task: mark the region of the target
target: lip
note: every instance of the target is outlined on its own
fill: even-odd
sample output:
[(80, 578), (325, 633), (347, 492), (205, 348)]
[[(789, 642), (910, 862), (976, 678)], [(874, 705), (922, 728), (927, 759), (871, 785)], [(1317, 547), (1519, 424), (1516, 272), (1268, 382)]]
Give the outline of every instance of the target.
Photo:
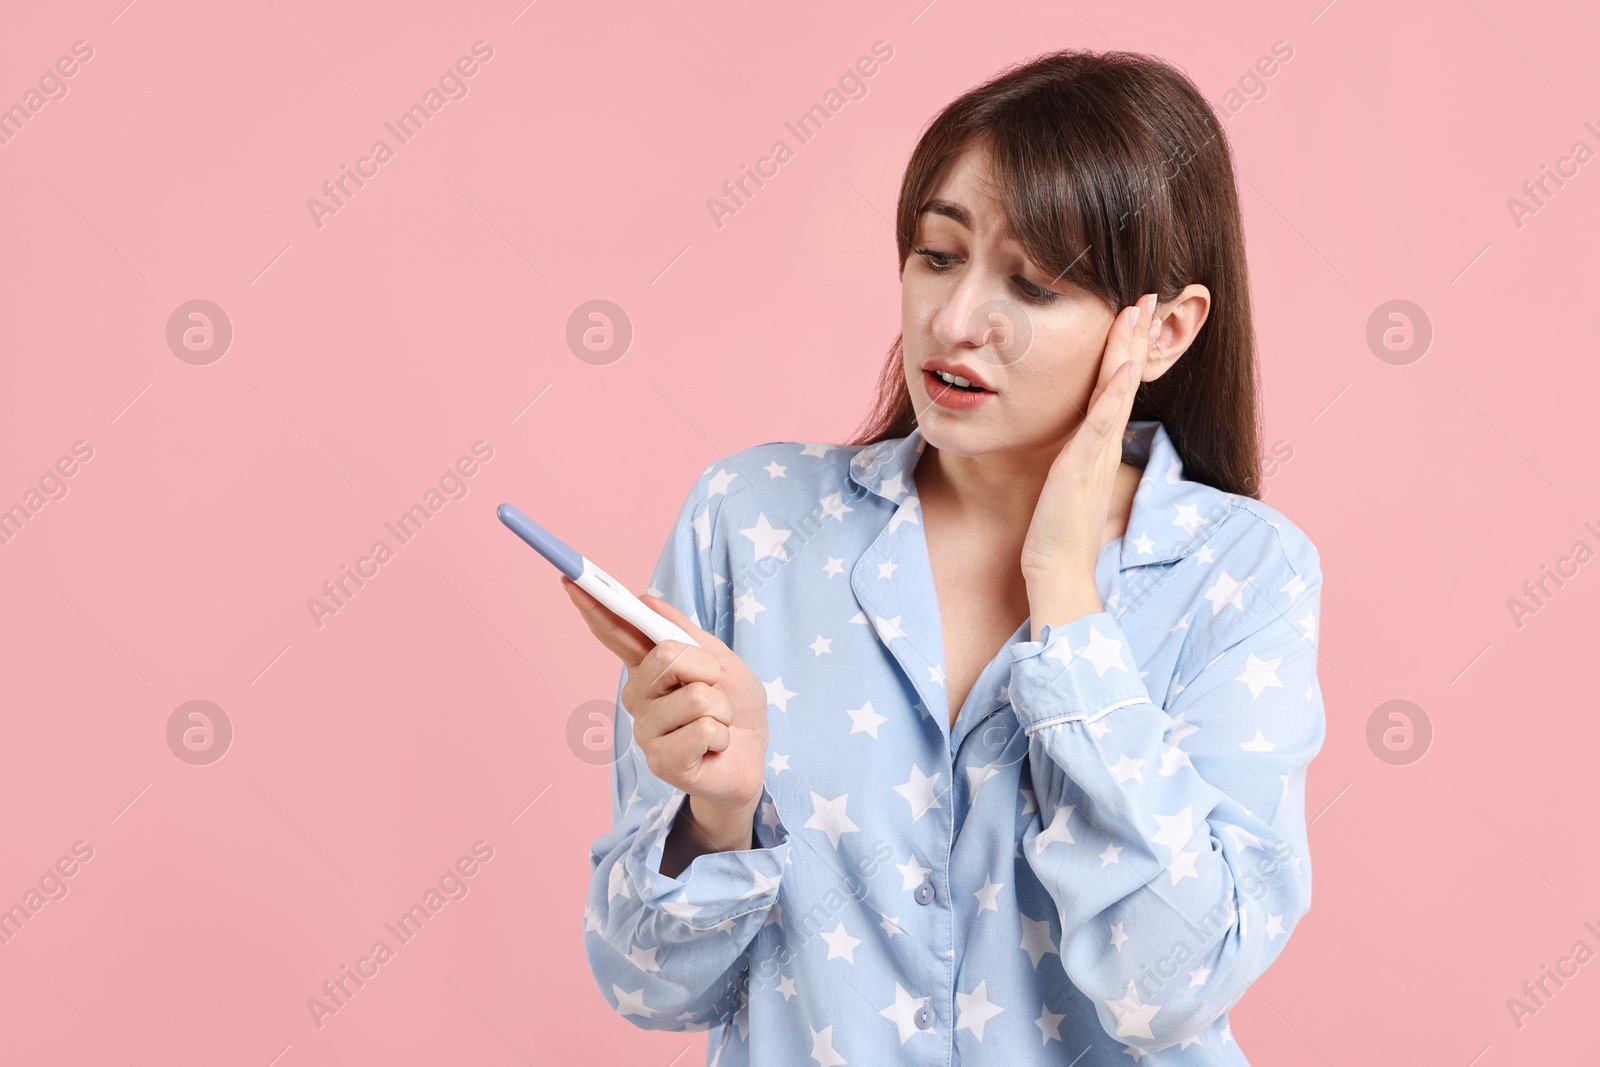
[(924, 371), (941, 371), (964, 378), (970, 382), (990, 392), (995, 392), (991, 384), (967, 364), (947, 359), (943, 357), (933, 357), (926, 360), (923, 365)]

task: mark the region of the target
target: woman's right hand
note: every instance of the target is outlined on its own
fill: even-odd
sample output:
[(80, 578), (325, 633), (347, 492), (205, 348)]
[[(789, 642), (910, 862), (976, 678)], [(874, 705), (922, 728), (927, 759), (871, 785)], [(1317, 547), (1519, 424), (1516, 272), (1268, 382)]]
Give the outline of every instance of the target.
[(768, 736), (766, 688), (746, 663), (714, 635), (699, 628), (671, 604), (648, 593), (639, 599), (690, 634), (700, 647), (670, 640), (655, 644), (564, 575), (561, 582), (596, 637), (620, 659), (629, 672), (620, 697), (634, 719), (634, 736), (654, 776), (693, 797), (696, 821), (724, 823), (718, 830), (747, 830), (762, 793)]

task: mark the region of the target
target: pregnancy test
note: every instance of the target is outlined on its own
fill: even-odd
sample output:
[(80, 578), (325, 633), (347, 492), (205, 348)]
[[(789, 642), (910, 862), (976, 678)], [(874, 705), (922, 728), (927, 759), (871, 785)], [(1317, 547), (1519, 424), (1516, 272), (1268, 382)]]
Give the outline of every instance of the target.
[(500, 521), (566, 576), (617, 615), (637, 628), (655, 643), (670, 639), (699, 647), (697, 642), (684, 630), (649, 607), (599, 567), (509, 503), (502, 503), (496, 511)]

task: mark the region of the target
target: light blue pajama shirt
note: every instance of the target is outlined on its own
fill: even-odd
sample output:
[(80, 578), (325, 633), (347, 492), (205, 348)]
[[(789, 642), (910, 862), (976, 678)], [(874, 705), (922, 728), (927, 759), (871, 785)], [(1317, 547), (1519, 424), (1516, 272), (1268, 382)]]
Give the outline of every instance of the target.
[(708, 465), (688, 495), (654, 571), (650, 588), (728, 644), (766, 684), (770, 739), (753, 849), (700, 855), (675, 879), (659, 872), (664, 842), (686, 797), (650, 773), (617, 690), (611, 828), (594, 842), (583, 930), (590, 970), (609, 1005), (638, 1028), (710, 1031), (707, 1063), (723, 1067), (908, 1063), (1174, 1067), (1249, 1063), (1230, 1031), (1227, 1012), (1281, 952), (1312, 898), (1304, 804), (1306, 768), (1325, 738), (1316, 649), (1321, 580), (1319, 554), (1305, 535), (1271, 506), (1182, 478), (1182, 463), (1161, 422), (1130, 422), (1123, 460), (1143, 468), (1125, 536), (1102, 547), (1094, 575), (1104, 609), (1029, 637), (1025, 621), (983, 670), (950, 728), (942, 626), (912, 474), (925, 443), (920, 431), (864, 447), (772, 441)]

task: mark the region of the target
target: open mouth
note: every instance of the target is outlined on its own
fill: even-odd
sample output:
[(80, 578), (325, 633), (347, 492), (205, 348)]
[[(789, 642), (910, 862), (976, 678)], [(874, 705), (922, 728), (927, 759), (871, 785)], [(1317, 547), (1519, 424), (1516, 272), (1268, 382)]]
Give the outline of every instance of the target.
[(981, 393), (990, 391), (972, 383), (966, 379), (943, 371), (931, 371), (930, 373), (941, 383), (960, 391)]

